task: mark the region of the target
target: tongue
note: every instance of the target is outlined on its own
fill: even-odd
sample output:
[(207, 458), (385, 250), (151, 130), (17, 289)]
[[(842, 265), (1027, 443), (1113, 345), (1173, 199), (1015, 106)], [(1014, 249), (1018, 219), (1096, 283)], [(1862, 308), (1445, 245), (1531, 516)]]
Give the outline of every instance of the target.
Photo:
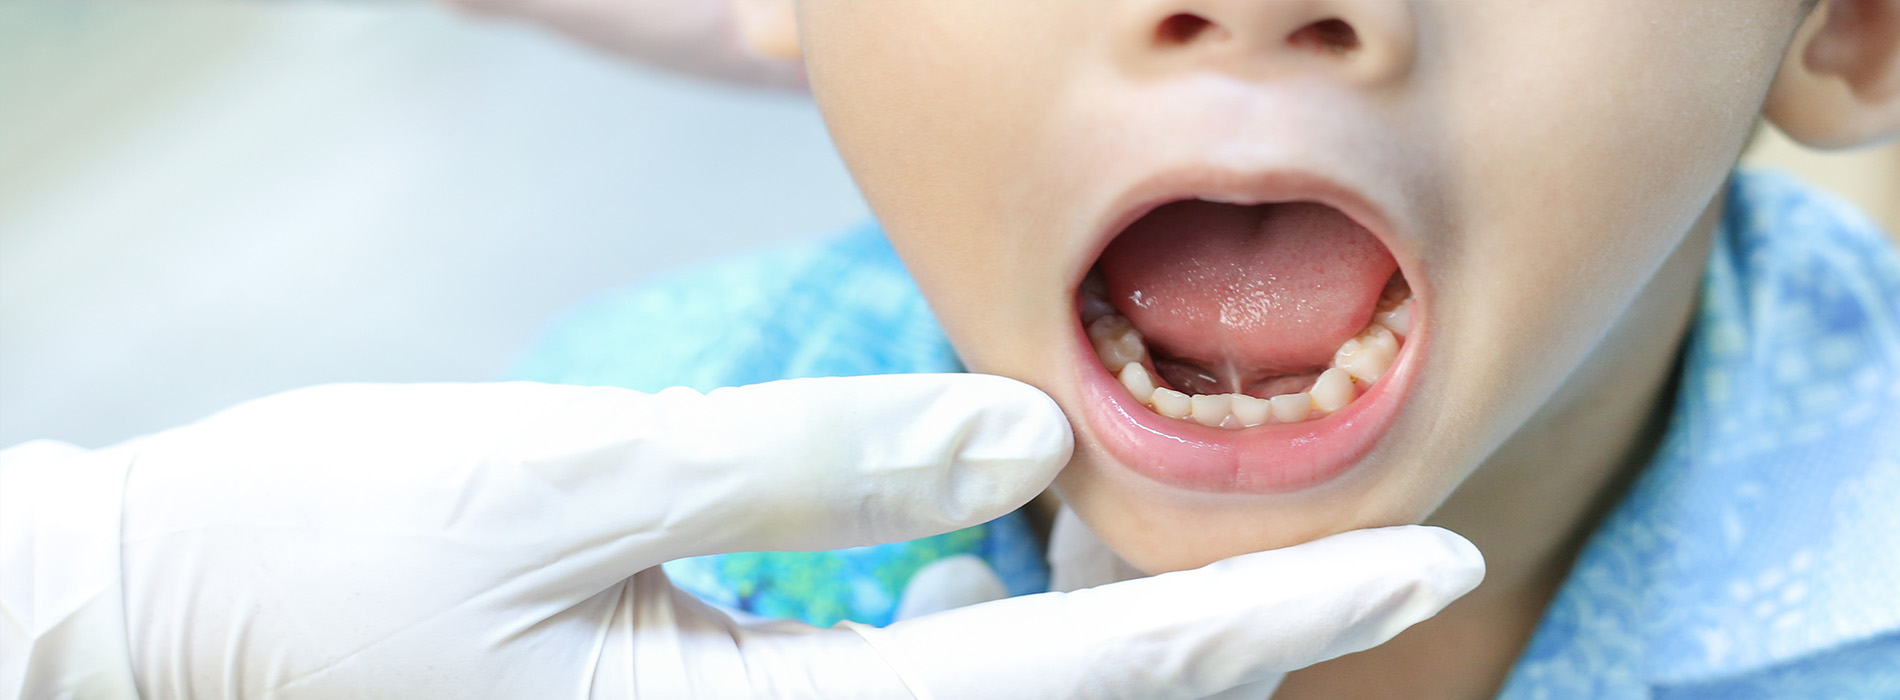
[(1166, 205), (1143, 217), (1113, 241), (1099, 261), (1114, 305), (1129, 319), (1158, 354), (1199, 365), (1206, 373), (1239, 387), (1269, 377), (1315, 371), (1329, 362), (1337, 348), (1367, 324), (1384, 287), (1397, 268), (1395, 260), (1373, 234), (1334, 208), (1310, 202), (1241, 206), (1188, 200)]

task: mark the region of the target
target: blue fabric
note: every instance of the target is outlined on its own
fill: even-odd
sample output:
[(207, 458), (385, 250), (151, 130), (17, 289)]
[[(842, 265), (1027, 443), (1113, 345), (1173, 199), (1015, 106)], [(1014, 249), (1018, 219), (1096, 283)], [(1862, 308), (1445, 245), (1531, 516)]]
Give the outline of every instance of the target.
[[(1500, 695), (1510, 700), (1585, 698), (1900, 698), (1900, 307), (1900, 261), (1877, 226), (1836, 201), (1776, 174), (1740, 174), (1734, 180), (1687, 351), (1675, 411), (1658, 455), (1586, 545)], [(600, 298), (562, 319), (516, 375), (524, 379), (656, 389), (680, 383), (702, 389), (790, 377), (958, 370), (957, 362), (918, 292), (877, 229), (867, 227), (835, 239), (805, 244), (685, 272)], [(1018, 515), (977, 531), (857, 552), (710, 557), (670, 564), (667, 571), (691, 591), (725, 605), (825, 624), (841, 616), (879, 624), (888, 620), (907, 575), (923, 563), (964, 551), (984, 557), (1017, 595), (1047, 586), (1037, 544)]]
[(1503, 698), (1900, 698), (1900, 307), (1900, 264), (1888, 239), (1864, 216), (1783, 176), (1756, 174), (1737, 177), (1711, 259), (1669, 429), (1657, 456), (1587, 544), (1502, 694)]

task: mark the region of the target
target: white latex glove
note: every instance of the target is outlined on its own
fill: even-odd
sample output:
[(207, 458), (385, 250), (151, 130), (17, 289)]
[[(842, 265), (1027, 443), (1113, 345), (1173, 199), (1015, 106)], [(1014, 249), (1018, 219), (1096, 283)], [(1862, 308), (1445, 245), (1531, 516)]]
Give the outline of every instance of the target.
[[(1052, 591), (1072, 591), (1142, 578), (1145, 574), (1128, 563), (1105, 544), (1067, 504), (1062, 504), (1053, 521), (1047, 547), (1046, 558), (1050, 568)], [(1274, 673), (1217, 694), (1206, 700), (1260, 700), (1270, 697), (1284, 679), (1284, 673)]]
[(753, 86), (803, 90), (807, 87), (802, 63), (771, 58), (757, 54), (745, 46), (733, 7), (734, 0), (443, 0), (454, 7), (480, 13), (512, 17), (543, 25), (571, 38), (633, 60), (688, 75)]
[(1081, 591), (1009, 599), (909, 620), (884, 629), (737, 622), (670, 586), (657, 564), (674, 558), (727, 551), (828, 549), (921, 537), (984, 521), (1017, 507), (1043, 488), (1065, 462), (1071, 445), (1064, 417), (1043, 394), (1010, 380), (973, 374), (788, 381), (701, 394), (522, 384), (319, 387), (252, 402), (191, 426), (95, 453), (39, 442), (0, 453), (0, 697), (297, 697), (994, 698), (1195, 698), (1379, 643), (1475, 586), (1483, 565), (1467, 542), (1439, 529), (1409, 528), (1354, 533), (1184, 572)]

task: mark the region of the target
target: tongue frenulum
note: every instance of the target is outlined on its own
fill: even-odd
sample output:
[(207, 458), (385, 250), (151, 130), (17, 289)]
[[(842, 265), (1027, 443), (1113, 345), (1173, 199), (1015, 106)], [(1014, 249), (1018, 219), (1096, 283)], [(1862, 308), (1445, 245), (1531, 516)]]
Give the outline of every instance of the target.
[(1244, 206), (1199, 201), (1166, 204), (1138, 220), (1110, 244), (1098, 262), (1112, 303), (1139, 330), (1155, 354), (1188, 364), (1236, 389), (1275, 377), (1322, 370), (1342, 343), (1366, 327), (1385, 286), (1398, 265), (1373, 234), (1334, 208), (1308, 201)]

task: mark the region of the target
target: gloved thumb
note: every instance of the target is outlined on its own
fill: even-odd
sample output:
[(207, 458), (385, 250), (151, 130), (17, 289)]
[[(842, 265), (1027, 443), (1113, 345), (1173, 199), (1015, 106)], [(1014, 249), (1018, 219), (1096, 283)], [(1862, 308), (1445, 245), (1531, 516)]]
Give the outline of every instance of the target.
[(1280, 674), (1381, 644), (1476, 587), (1483, 577), (1483, 558), (1467, 540), (1437, 527), (1409, 526), (1348, 532), (1293, 547), (1235, 557), (1205, 567), (1075, 591), (1012, 598), (902, 621), (882, 629), (853, 625), (920, 700), (957, 700), (983, 698), (1193, 699), (1216, 695), (1240, 686), (1275, 683)]

